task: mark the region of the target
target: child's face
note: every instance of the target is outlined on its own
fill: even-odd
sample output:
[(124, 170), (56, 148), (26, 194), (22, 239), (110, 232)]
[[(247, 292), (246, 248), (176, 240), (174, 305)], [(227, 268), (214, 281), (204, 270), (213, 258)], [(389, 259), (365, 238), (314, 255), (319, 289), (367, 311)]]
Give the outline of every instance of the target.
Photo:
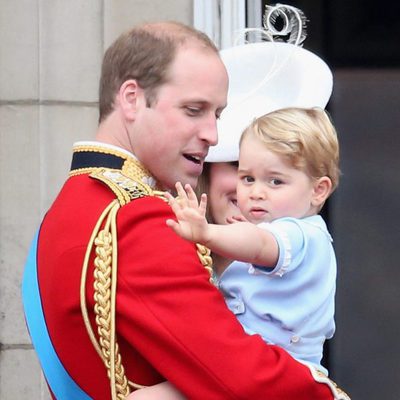
[(246, 219), (253, 223), (268, 222), (283, 217), (290, 217), (301, 218), (314, 214), (318, 211), (312, 203), (314, 198), (314, 187), (313, 180), (305, 173), (292, 167), (283, 157), (268, 150), (263, 143), (251, 135), (247, 135), (241, 143), (239, 162), (239, 179), (237, 190), (238, 205)]

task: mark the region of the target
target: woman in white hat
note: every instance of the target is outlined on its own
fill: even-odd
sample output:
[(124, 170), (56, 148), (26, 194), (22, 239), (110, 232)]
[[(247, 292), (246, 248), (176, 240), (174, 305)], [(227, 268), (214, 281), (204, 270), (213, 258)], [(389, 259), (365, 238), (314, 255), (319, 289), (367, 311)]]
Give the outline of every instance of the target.
[[(224, 224), (243, 219), (237, 206), (236, 188), (239, 151), (239, 140), (242, 133), (253, 120), (260, 116), (279, 109), (290, 107), (308, 108), (315, 107), (325, 108), (332, 92), (333, 81), (331, 71), (324, 61), (311, 52), (291, 44), (279, 42), (263, 42), (229, 48), (220, 52), (228, 72), (230, 83), (228, 97), (228, 105), (218, 122), (219, 143), (210, 149), (197, 190), (197, 194), (208, 193), (208, 218), (211, 223)], [(219, 255), (213, 255), (214, 265), (224, 267), (231, 260), (223, 260)]]

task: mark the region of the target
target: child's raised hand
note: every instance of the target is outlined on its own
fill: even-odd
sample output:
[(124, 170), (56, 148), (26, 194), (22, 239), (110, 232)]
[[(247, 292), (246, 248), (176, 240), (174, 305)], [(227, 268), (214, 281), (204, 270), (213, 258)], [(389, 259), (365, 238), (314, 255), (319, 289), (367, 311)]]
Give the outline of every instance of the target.
[(166, 193), (166, 196), (172, 209), (176, 215), (177, 221), (169, 219), (165, 223), (174, 230), (177, 234), (185, 239), (203, 244), (207, 241), (208, 225), (206, 218), (207, 194), (201, 194), (200, 204), (195, 193), (190, 185), (186, 184), (184, 188), (181, 183), (177, 181), (176, 186), (178, 196), (175, 199), (170, 193)]

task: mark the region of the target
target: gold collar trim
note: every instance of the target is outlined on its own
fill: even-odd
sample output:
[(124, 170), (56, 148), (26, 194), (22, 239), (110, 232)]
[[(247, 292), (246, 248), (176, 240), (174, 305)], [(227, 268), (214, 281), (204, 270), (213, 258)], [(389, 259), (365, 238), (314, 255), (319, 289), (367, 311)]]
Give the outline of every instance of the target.
[(72, 176), (83, 174), (89, 174), (106, 170), (118, 172), (127, 178), (149, 187), (154, 190), (161, 190), (156, 180), (144, 166), (136, 159), (121, 151), (121, 152), (114, 148), (109, 148), (105, 146), (97, 146), (94, 144), (75, 145), (73, 148), (73, 158), (71, 168), (69, 175)]

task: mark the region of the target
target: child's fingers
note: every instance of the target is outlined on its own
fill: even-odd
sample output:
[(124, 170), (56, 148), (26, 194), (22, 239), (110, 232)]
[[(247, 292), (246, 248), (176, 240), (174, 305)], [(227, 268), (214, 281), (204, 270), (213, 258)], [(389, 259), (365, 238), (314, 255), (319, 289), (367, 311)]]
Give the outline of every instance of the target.
[(167, 219), (166, 221), (166, 225), (170, 227), (177, 235), (185, 239), (189, 239), (190, 241), (190, 238), (187, 233), (184, 228), (183, 230), (179, 223), (172, 219)]
[(179, 196), (175, 198), (173, 195), (168, 192), (165, 192), (165, 197), (167, 198), (168, 202), (168, 203), (172, 208), (174, 211), (179, 209), (180, 207), (180, 201), (179, 203), (180, 198)]
[(175, 233), (179, 234), (180, 230), (179, 224), (174, 220), (172, 219), (167, 219), (166, 221), (166, 225), (173, 229), (175, 232)]
[(181, 183), (182, 182), (177, 182), (175, 186), (177, 191), (178, 197), (182, 200), (187, 200), (187, 196), (186, 192)]
[(173, 202), (174, 197), (170, 194), (172, 193), (166, 192), (164, 192), (164, 194), (169, 204), (172, 200)]
[(245, 217), (241, 215), (239, 215), (231, 217), (238, 222), (247, 222), (246, 218)]
[(207, 204), (207, 196), (204, 192), (201, 196), (200, 201), (199, 208), (200, 214), (203, 218), (204, 217), (206, 216)]
[(239, 222), (247, 222), (247, 220), (241, 215), (237, 215), (239, 216), (235, 216), (229, 217), (228, 216), (227, 221), (229, 224), (233, 224)]
[(192, 187), (188, 184), (187, 185), (186, 183), (185, 188), (189, 202), (189, 203), (192, 207), (196, 207), (198, 206), (198, 202), (197, 197)]
[(182, 205), (180, 203), (180, 199), (178, 198), (174, 198), (170, 193), (166, 194), (166, 198), (168, 199), (168, 203), (173, 211), (177, 217), (180, 215), (182, 209)]
[(172, 228), (174, 228), (174, 226), (178, 223), (175, 220), (171, 219), (167, 219), (166, 221), (166, 225)]

